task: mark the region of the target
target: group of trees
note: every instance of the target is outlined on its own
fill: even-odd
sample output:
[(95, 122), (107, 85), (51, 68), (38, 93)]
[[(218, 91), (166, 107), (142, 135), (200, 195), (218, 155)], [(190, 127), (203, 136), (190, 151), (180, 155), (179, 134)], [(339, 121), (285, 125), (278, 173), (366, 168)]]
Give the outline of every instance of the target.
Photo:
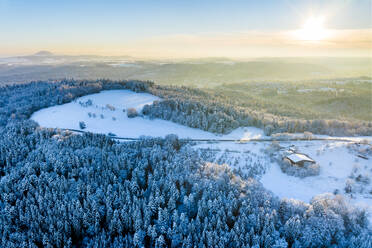
[(289, 175), (298, 177), (302, 178), (311, 176), (315, 176), (319, 175), (320, 171), (320, 167), (317, 163), (305, 165), (303, 167), (291, 164), (288, 160), (283, 160), (283, 158), (277, 158), (277, 162), (283, 172)]
[(127, 117), (129, 118), (133, 118), (138, 116), (138, 113), (136, 109), (134, 108), (129, 108), (125, 111), (127, 112)]
[(165, 138), (143, 139), (139, 141), (118, 143), (103, 135), (89, 133), (77, 135), (52, 129), (39, 128), (35, 122), (28, 121), (11, 121), (0, 131), (0, 166), (1, 170), (0, 191), (0, 247), (277, 247), (351, 247), (366, 248), (372, 245), (371, 234), (365, 212), (350, 206), (339, 196), (327, 195), (314, 198), (310, 204), (289, 200), (280, 200), (267, 191), (253, 179), (242, 180), (226, 167), (204, 162), (189, 146), (172, 135)]
[(348, 205), (341, 196), (325, 195), (315, 198), (308, 204), (292, 200), (279, 200), (253, 179), (242, 180), (227, 167), (205, 162), (188, 144), (173, 135), (162, 138), (147, 138), (134, 142), (116, 142), (104, 135), (86, 133), (78, 135), (56, 129), (41, 128), (35, 122), (25, 119), (34, 111), (43, 107), (70, 101), (81, 95), (112, 88), (124, 88), (139, 91), (153, 91), (155, 86), (143, 82), (62, 81), (54, 83), (34, 83), (3, 88), (0, 92), (0, 247), (7, 247), (277, 247), (355, 247), (366, 248), (372, 246), (372, 235), (365, 211)]
[(267, 135), (284, 132), (293, 133), (301, 133), (307, 131), (316, 134), (324, 134), (337, 136), (348, 135), (372, 135), (372, 122), (355, 121), (355, 122), (336, 120), (327, 120), (319, 119), (309, 120), (280, 116), (271, 114), (248, 107), (238, 101), (233, 101), (222, 94), (213, 94), (205, 92), (202, 90), (183, 87), (169, 87), (152, 85), (148, 90), (153, 94), (165, 99), (144, 107), (143, 113), (153, 118), (160, 118), (173, 121), (181, 124), (217, 133), (226, 133), (240, 126), (255, 126), (263, 129)]

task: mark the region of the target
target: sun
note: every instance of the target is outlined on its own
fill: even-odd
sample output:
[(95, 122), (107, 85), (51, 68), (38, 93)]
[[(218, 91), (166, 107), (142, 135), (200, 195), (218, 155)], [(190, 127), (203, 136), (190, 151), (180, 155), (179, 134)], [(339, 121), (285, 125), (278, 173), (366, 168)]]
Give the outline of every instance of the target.
[(302, 28), (303, 29), (297, 30), (296, 35), (298, 39), (306, 41), (320, 41), (325, 39), (328, 35), (328, 33), (324, 26), (324, 18), (322, 17), (310, 17), (304, 24)]

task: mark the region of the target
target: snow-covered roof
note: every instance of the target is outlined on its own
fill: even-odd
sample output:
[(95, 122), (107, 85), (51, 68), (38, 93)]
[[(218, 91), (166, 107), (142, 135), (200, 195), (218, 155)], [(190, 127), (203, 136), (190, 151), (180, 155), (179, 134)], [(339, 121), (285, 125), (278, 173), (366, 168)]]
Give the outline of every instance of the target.
[(297, 163), (303, 161), (311, 162), (315, 162), (315, 161), (306, 155), (304, 154), (294, 153), (289, 155), (286, 157), (292, 161), (292, 162)]

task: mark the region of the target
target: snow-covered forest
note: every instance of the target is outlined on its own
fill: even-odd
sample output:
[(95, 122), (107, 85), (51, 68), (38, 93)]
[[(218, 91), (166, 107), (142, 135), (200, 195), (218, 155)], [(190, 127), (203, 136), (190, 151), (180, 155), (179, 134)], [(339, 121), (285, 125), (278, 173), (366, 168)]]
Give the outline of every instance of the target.
[(5, 247), (277, 247), (372, 247), (371, 231), (365, 210), (354, 207), (344, 200), (341, 195), (326, 194), (314, 198), (308, 203), (295, 200), (280, 199), (265, 189), (261, 184), (251, 177), (243, 178), (228, 167), (208, 161), (208, 156), (192, 149), (190, 143), (180, 140), (174, 134), (163, 138), (145, 138), (132, 142), (117, 142), (104, 135), (88, 133), (77, 135), (67, 131), (43, 128), (28, 118), (36, 111), (46, 107), (71, 102), (78, 97), (111, 89), (127, 89), (137, 92), (148, 92), (164, 99), (144, 107), (143, 114), (155, 118), (160, 118), (218, 133), (225, 133), (240, 126), (256, 126), (265, 129), (267, 134), (274, 132), (297, 132), (310, 131), (323, 134), (371, 134), (372, 128), (370, 123), (353, 123), (333, 121), (290, 120), (245, 109), (223, 100), (222, 96), (203, 95), (200, 91), (186, 88), (164, 87), (157, 86), (150, 82), (130, 81), (115, 82), (106, 80), (94, 81), (65, 80), (56, 82), (38, 82), (0, 88), (0, 166), (1, 170), (0, 191), (0, 246)]
[(312, 120), (284, 117), (267, 113), (263, 111), (257, 111), (226, 98), (219, 94), (211, 94), (194, 88), (180, 87), (159, 86), (149, 81), (125, 81), (95, 80), (87, 81), (63, 80), (55, 82), (35, 82), (27, 84), (1, 87), (0, 98), (0, 123), (4, 124), (10, 116), (17, 119), (24, 119), (30, 116), (35, 111), (46, 107), (69, 102), (81, 96), (98, 92), (102, 90), (115, 89), (128, 89), (138, 92), (146, 92), (162, 98), (164, 101), (157, 101), (144, 107), (143, 114), (153, 118), (159, 118), (179, 123), (190, 127), (194, 127), (215, 133), (227, 133), (240, 126), (254, 126), (264, 129), (266, 134), (287, 132), (292, 133), (309, 131), (315, 134), (326, 134), (334, 136), (372, 135), (372, 123), (367, 121), (357, 121), (353, 122), (347, 121), (316, 119)]
[(259, 111), (238, 101), (234, 101), (230, 98), (225, 97), (223, 94), (214, 94), (205, 92), (194, 88), (158, 86), (148, 87), (149, 92), (164, 99), (164, 100), (145, 107), (142, 112), (151, 117), (169, 120), (191, 127), (195, 127), (212, 132), (219, 133), (227, 133), (239, 126), (253, 126), (264, 129), (266, 134), (279, 133), (285, 132), (292, 133), (301, 133), (307, 131), (317, 134), (325, 134), (335, 136), (372, 135), (372, 123), (367, 121), (356, 121), (316, 119), (304, 119), (285, 117), (278, 115), (269, 114), (264, 111)]

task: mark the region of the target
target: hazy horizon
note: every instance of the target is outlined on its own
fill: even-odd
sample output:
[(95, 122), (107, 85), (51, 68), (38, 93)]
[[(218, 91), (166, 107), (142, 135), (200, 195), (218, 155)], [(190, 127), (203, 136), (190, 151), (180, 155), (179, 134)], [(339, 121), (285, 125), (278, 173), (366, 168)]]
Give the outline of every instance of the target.
[[(0, 58), (4, 59), (9, 58), (23, 57), (38, 56), (43, 57), (54, 56), (59, 57), (57, 56), (76, 57), (99, 57), (106, 58), (104, 57), (113, 58), (125, 58), (123, 57), (131, 58), (135, 60), (172, 60), (176, 61), (193, 60), (203, 59), (201, 60), (216, 59), (223, 59), (241, 61), (250, 61), (264, 59), (293, 59), (297, 58), (310, 59), (338, 59), (342, 58), (347, 59), (371, 59), (372, 62), (372, 56), (366, 55), (354, 55), (347, 56), (343, 55), (335, 56), (326, 56), (328, 55), (320, 56), (305, 55), (281, 56), (248, 56), (244, 57), (222, 56), (212, 56), (178, 57), (163, 57), (159, 56), (155, 57), (144, 57), (132, 55), (125, 54), (111, 55), (89, 54), (72, 54), (56, 53), (51, 50), (36, 50), (30, 53), (14, 54), (4, 55), (0, 54)], [(36, 55), (40, 52), (47, 52), (52, 53), (49, 55)]]
[(47, 50), (56, 54), (71, 55), (124, 56), (156, 59), (199, 58), (218, 57), (241, 58), (282, 57), (372, 57), (372, 30), (371, 1), (366, 0), (350, 1), (292, 1), (288, 0), (270, 1), (198, 1), (176, 2), (166, 0), (154, 2), (148, 1), (133, 2), (129, 1), (107, 1), (103, 3), (96, 1), (72, 1), (54, 2), (38, 0), (32, 2), (19, 0), (0, 0), (0, 20), (2, 31), (0, 42), (0, 57), (29, 55), (42, 50)]

